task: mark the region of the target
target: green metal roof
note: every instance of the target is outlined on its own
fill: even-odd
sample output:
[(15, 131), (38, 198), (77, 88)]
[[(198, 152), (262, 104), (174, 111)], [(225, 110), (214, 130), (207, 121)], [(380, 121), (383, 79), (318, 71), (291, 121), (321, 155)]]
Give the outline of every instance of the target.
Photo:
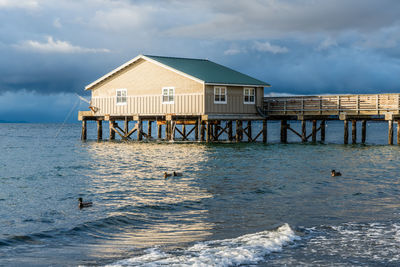
[(205, 59), (197, 59), (185, 58), (167, 57), (161, 56), (145, 55), (145, 56), (165, 65), (199, 79), (206, 83), (215, 84), (226, 84), (245, 85), (266, 86), (270, 86), (269, 84), (260, 80), (256, 79), (244, 74), (221, 65)]

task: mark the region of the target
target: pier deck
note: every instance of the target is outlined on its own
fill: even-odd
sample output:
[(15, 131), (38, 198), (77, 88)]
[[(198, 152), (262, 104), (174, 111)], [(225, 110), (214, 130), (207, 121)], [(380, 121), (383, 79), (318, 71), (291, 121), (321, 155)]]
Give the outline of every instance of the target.
[[(352, 144), (357, 143), (357, 121), (362, 121), (361, 143), (365, 143), (366, 139), (367, 125), (367, 120), (379, 120), (388, 122), (388, 143), (393, 145), (394, 129), (394, 122), (397, 122), (397, 144), (400, 144), (400, 94), (362, 94), (358, 95), (330, 95), (308, 96), (263, 97), (263, 106), (258, 108), (259, 114), (214, 114), (210, 115), (176, 114), (153, 115), (149, 114), (116, 114), (96, 115), (94, 111), (80, 111), (78, 117), (82, 122), (82, 141), (87, 139), (86, 121), (91, 120), (97, 121), (98, 140), (102, 140), (102, 121), (109, 121), (109, 139), (114, 140), (117, 133), (122, 139), (131, 139), (132, 134), (136, 132), (137, 140), (152, 139), (151, 124), (156, 121), (157, 127), (157, 138), (161, 139), (164, 130), (166, 140), (174, 140), (176, 133), (184, 140), (188, 140), (191, 133), (195, 133), (195, 140), (209, 142), (221, 141), (222, 134), (226, 133), (227, 141), (241, 142), (245, 135), (247, 142), (261, 141), (267, 143), (267, 120), (281, 120), (281, 142), (286, 143), (288, 130), (296, 135), (304, 142), (310, 141), (317, 142), (317, 133), (319, 133), (321, 142), (325, 141), (326, 120), (344, 120), (344, 144), (348, 144), (349, 134), (349, 122), (351, 122), (351, 128)], [(262, 121), (262, 130), (253, 134), (252, 129), (252, 121)], [(289, 125), (288, 120), (296, 120), (301, 121), (301, 130), (296, 130)], [(307, 133), (307, 121), (312, 122), (312, 133)], [(142, 124), (146, 120), (148, 125), (147, 131), (144, 131)], [(118, 125), (118, 120), (124, 123), (123, 128)], [(133, 128), (128, 127), (130, 122), (135, 124)], [(319, 120), (319, 128), (317, 123)]]

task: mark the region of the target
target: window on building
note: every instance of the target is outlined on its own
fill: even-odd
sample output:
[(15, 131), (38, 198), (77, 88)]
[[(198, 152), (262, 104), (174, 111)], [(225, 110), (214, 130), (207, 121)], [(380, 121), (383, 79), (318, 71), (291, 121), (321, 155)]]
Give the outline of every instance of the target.
[(125, 89), (117, 89), (116, 92), (116, 104), (119, 105), (126, 105), (127, 101), (127, 90)]
[(244, 88), (244, 104), (255, 104), (255, 88)]
[(214, 103), (218, 103), (225, 104), (227, 103), (227, 91), (226, 87), (214, 87)]
[(162, 89), (162, 101), (163, 103), (172, 104), (174, 103), (174, 88), (172, 87), (166, 87)]

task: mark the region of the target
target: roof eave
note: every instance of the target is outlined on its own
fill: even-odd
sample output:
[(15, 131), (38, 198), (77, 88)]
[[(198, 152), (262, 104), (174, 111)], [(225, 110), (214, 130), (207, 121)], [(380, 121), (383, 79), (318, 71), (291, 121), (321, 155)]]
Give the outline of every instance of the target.
[(226, 86), (236, 86), (253, 87), (271, 87), (271, 85), (266, 83), (264, 84), (241, 84), (227, 83), (223, 83), (209, 82), (204, 83), (207, 85), (211, 85)]

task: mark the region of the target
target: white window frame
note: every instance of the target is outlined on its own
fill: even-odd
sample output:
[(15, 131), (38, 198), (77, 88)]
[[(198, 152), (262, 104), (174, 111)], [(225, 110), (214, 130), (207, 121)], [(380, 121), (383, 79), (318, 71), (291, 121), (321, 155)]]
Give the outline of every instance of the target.
[[(227, 87), (219, 86), (214, 86), (214, 104), (227, 104)], [(225, 99), (224, 101), (220, 100), (216, 100), (216, 97), (217, 95), (220, 96), (224, 95), (220, 93), (221, 89), (224, 89), (225, 92), (224, 97), (225, 95)], [(217, 92), (219, 89), (219, 94), (217, 94)]]
[[(162, 90), (162, 94), (161, 96), (162, 100), (162, 104), (174, 104), (175, 94), (175, 88), (173, 87), (163, 87)], [(166, 96), (168, 97), (168, 101), (164, 101), (164, 96)], [(170, 99), (171, 95), (170, 96), (171, 91), (172, 89), (172, 100)], [(166, 95), (165, 93), (166, 91)]]
[[(252, 87), (244, 87), (243, 90), (243, 103), (246, 104), (255, 104), (256, 93), (256, 89)], [(248, 97), (249, 101), (246, 101), (246, 96)], [(249, 93), (247, 94), (246, 95), (246, 91), (247, 89)], [(251, 101), (251, 97), (253, 96), (253, 101)], [(253, 94), (250, 93), (253, 91)]]
[[(127, 105), (127, 89), (116, 89), (116, 105), (118, 106)], [(125, 101), (124, 102), (121, 100), (125, 99)], [(120, 93), (120, 96), (118, 96), (118, 93)]]

